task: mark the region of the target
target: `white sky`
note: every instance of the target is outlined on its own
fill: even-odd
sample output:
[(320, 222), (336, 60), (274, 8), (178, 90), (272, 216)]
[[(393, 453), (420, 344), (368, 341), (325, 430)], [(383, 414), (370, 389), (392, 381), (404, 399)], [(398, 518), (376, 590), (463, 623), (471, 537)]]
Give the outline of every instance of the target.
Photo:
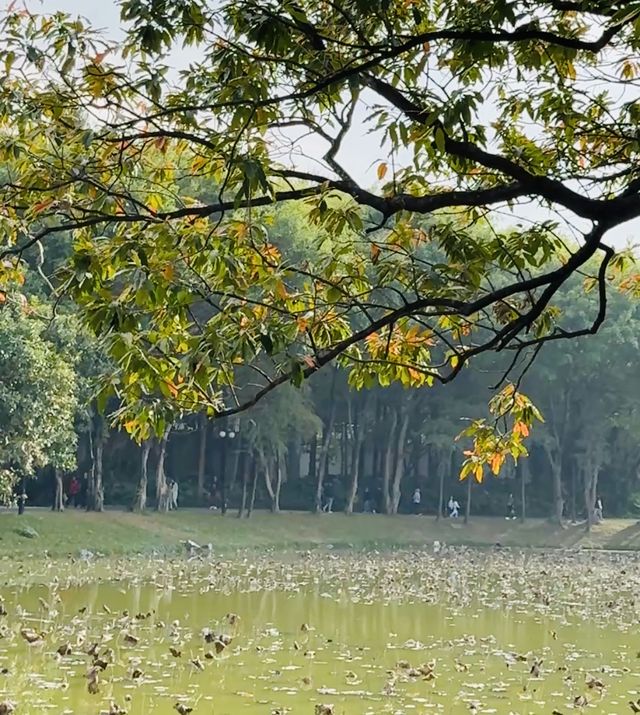
[[(121, 35), (122, 29), (116, 0), (25, 0), (27, 5), (32, 11), (48, 13), (59, 11), (82, 15), (88, 19), (94, 27), (104, 30), (106, 37), (116, 39)], [(339, 156), (353, 177), (364, 186), (373, 186), (376, 180), (376, 168), (378, 163), (387, 159), (384, 148), (380, 147), (379, 138), (352, 130)], [(607, 242), (619, 247), (629, 244), (640, 244), (640, 218), (615, 229), (607, 238)], [(199, 57), (193, 48), (175, 50), (172, 56), (176, 69), (182, 69)], [(538, 207), (531, 206), (518, 209), (518, 214), (526, 219), (537, 220), (548, 218), (558, 220), (558, 216), (549, 216), (547, 212)], [(321, 155), (326, 149), (321, 142), (315, 142), (311, 145), (305, 145), (305, 155)], [(298, 167), (313, 171), (318, 166), (308, 165)], [(354, 129), (357, 129), (358, 115), (354, 119)]]

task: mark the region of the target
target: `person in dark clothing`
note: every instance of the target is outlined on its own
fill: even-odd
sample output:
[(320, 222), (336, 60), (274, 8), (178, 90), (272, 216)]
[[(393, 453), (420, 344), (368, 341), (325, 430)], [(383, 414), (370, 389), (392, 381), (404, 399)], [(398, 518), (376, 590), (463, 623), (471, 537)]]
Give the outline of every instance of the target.
[(322, 509), (323, 512), (328, 513), (332, 513), (332, 508), (334, 500), (334, 487), (332, 481), (328, 481), (325, 485), (323, 491), (324, 503)]
[(515, 507), (515, 503), (514, 499), (513, 494), (509, 494), (507, 505), (507, 514), (506, 518), (509, 520), (515, 520), (516, 518)]
[(372, 505), (372, 500), (371, 493), (369, 487), (366, 487), (363, 494), (363, 513), (372, 513), (373, 510)]

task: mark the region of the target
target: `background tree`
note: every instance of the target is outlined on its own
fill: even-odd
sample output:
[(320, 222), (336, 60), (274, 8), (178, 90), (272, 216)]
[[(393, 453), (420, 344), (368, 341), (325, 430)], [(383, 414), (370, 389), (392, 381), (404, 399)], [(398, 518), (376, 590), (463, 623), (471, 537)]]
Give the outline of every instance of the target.
[(0, 307), (0, 475), (0, 495), (3, 501), (9, 500), (16, 480), (21, 477), (33, 477), (38, 469), (49, 467), (55, 471), (56, 491), (55, 509), (63, 509), (62, 472), (74, 468), (76, 437), (74, 422), (77, 406), (77, 385), (73, 364), (65, 360), (46, 331), (47, 319), (37, 314), (38, 308), (29, 306), (21, 297), (8, 294)]

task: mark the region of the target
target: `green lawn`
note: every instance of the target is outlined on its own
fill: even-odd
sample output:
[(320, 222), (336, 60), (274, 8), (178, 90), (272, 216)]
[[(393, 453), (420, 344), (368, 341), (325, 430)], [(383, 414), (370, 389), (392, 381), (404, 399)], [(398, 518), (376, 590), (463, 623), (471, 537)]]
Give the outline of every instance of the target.
[[(524, 525), (502, 519), (477, 517), (466, 527), (461, 521), (444, 520), (437, 523), (433, 517), (363, 515), (285, 513), (278, 515), (257, 513), (249, 520), (202, 510), (185, 510), (162, 515), (150, 512), (142, 516), (122, 511), (108, 511), (103, 514), (92, 514), (71, 510), (58, 514), (43, 510), (33, 510), (20, 517), (13, 513), (0, 513), (0, 547), (5, 556), (49, 553), (53, 556), (76, 554), (82, 549), (108, 554), (142, 553), (154, 550), (169, 552), (180, 550), (182, 541), (189, 539), (203, 544), (212, 543), (214, 551), (228, 552), (248, 548), (296, 549), (321, 546), (339, 548), (378, 548), (382, 549), (430, 545), (435, 540), (449, 544), (555, 547), (583, 547), (617, 549), (640, 549), (640, 523), (634, 520), (608, 520), (588, 534), (580, 527), (558, 528), (542, 520), (529, 520)], [(29, 526), (37, 532), (37, 537), (29, 538), (19, 532)]]

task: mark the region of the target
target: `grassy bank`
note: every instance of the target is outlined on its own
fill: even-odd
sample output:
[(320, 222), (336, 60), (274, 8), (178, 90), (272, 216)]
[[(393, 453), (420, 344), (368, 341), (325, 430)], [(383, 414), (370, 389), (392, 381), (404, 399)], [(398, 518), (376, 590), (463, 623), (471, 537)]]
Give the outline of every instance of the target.
[[(170, 552), (180, 549), (183, 541), (190, 539), (199, 543), (212, 543), (214, 550), (226, 552), (247, 548), (311, 548), (321, 546), (339, 548), (392, 548), (422, 546), (437, 540), (450, 544), (521, 546), (570, 548), (581, 547), (616, 549), (640, 549), (640, 524), (634, 520), (607, 520), (587, 535), (581, 526), (559, 529), (542, 520), (530, 520), (523, 524), (502, 519), (476, 517), (468, 526), (449, 520), (438, 522), (432, 517), (361, 515), (346, 516), (342, 514), (314, 515), (303, 513), (286, 513), (279, 515), (258, 512), (249, 520), (202, 510), (185, 510), (174, 513), (137, 515), (121, 511), (108, 511), (102, 514), (89, 514), (73, 510), (58, 514), (43, 510), (32, 510), (19, 517), (14, 513), (0, 513), (0, 546), (5, 556), (49, 553), (53, 556), (76, 554), (82, 549), (108, 554), (142, 553), (154, 550)], [(38, 535), (26, 536), (29, 529)]]

